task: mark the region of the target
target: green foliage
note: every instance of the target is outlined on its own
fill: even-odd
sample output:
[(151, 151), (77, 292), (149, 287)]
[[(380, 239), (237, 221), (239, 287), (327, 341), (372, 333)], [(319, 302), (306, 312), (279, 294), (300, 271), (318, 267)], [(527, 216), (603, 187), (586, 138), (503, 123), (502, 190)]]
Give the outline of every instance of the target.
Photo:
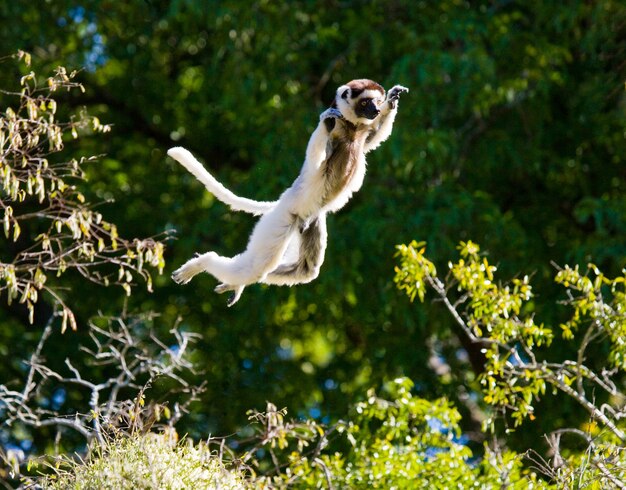
[[(593, 423), (573, 428), (553, 426), (549, 428), (555, 438), (552, 448), (561, 459), (561, 434), (572, 434), (586, 442), (584, 451), (568, 451), (567, 462), (554, 463), (555, 472), (547, 465), (546, 474), (567, 487), (575, 481), (603, 481), (610, 485), (625, 478), (620, 447), (626, 440), (626, 428), (622, 415), (626, 396), (619, 387), (625, 367), (622, 361), (624, 353), (622, 328), (626, 318), (623, 289), (625, 278), (608, 279), (595, 265), (589, 265), (590, 277), (580, 274), (578, 267), (565, 266), (556, 273), (556, 282), (565, 287), (568, 301), (573, 310), (572, 318), (562, 325), (563, 338), (576, 343), (576, 358), (561, 360), (549, 346), (555, 335), (553, 329), (535, 323), (534, 314), (524, 314), (525, 303), (533, 297), (528, 277), (513, 280), (508, 284), (496, 285), (494, 275), (496, 268), (479, 255), (479, 246), (471, 242), (459, 244), (460, 260), (448, 263), (450, 272), (444, 282), (437, 277), (431, 262), (424, 257), (425, 245), (420, 243), (419, 250), (414, 242), (408, 246), (399, 246), (402, 253), (401, 265), (396, 272), (396, 283), (413, 299), (414, 293), (405, 286), (416, 281), (429, 284), (473, 343), (483, 346), (484, 369), (479, 378), (484, 402), (513, 419), (515, 427), (541, 416), (534, 408), (549, 387), (574, 400), (587, 411)], [(608, 351), (608, 362), (614, 369), (601, 362), (596, 372), (585, 363), (593, 341), (600, 341)], [(495, 417), (486, 419), (485, 427), (495, 432)], [(580, 338), (574, 333), (583, 325), (587, 332)]]
[[(255, 435), (253, 447), (241, 453), (231, 450), (224, 453), (225, 439), (197, 445), (175, 443), (175, 433), (161, 435), (135, 436), (112, 441), (95, 450), (85, 462), (73, 463), (43, 480), (43, 488), (208, 488), (290, 488), (297, 489), (326, 488), (436, 489), (463, 488), (497, 489), (501, 488), (522, 489), (552, 488), (534, 473), (522, 467), (522, 457), (510, 451), (499, 451), (486, 447), (484, 458), (476, 463), (470, 449), (458, 440), (461, 433), (459, 412), (444, 398), (431, 402), (413, 395), (413, 383), (405, 378), (387, 383), (383, 398), (370, 389), (365, 400), (352, 407), (349, 419), (329, 428), (311, 421), (287, 422), (285, 412), (268, 403), (267, 412), (252, 412), (250, 417)], [(247, 471), (234, 471), (223, 462), (230, 459)], [(229, 438), (229, 445), (237, 440)]]
[(519, 318), (524, 302), (531, 298), (531, 289), (528, 276), (521, 279), (512, 279), (511, 285), (499, 286), (494, 283), (494, 273), (497, 268), (489, 264), (487, 259), (479, 257), (479, 246), (471, 242), (466, 243), (462, 242), (459, 246), (461, 258), (456, 264), (448, 263), (452, 277), (458, 284), (458, 290), (467, 293), (469, 299), (468, 310), (470, 311), (469, 324), (477, 336), (483, 336), (482, 330), (486, 329), (489, 337), (500, 343), (513, 342), (521, 339), (531, 347), (536, 343), (539, 347), (544, 341), (549, 343), (551, 339), (551, 332), (534, 325), (532, 318)]
[(626, 338), (626, 296), (625, 291), (626, 275), (622, 275), (613, 279), (606, 277), (594, 264), (588, 264), (586, 274), (581, 274), (577, 266), (573, 268), (566, 266), (557, 273), (555, 281), (569, 290), (568, 303), (574, 311), (571, 318), (561, 325), (564, 339), (574, 339), (574, 333), (581, 325), (585, 326), (589, 325), (589, 330), (586, 335), (590, 335), (589, 331), (597, 331), (597, 334), (604, 335), (610, 340), (609, 360), (612, 365), (622, 371), (626, 370), (626, 346), (624, 342)]
[[(536, 479), (535, 475), (522, 470), (521, 459), (509, 452), (500, 455), (501, 459), (496, 465), (489, 448), (480, 464), (471, 462), (472, 453), (468, 447), (456, 440), (461, 434), (459, 413), (446, 399), (440, 399), (432, 402), (412, 395), (413, 383), (407, 379), (398, 379), (387, 384), (384, 398), (377, 396), (373, 389), (368, 392), (367, 399), (354, 407), (350, 423), (345, 428), (346, 435), (352, 446), (343, 459), (337, 454), (322, 459), (333, 475), (339, 488), (432, 488), (445, 489), (461, 486), (465, 488), (500, 488), (504, 485), (511, 488), (544, 488)], [(304, 478), (299, 488), (322, 488), (323, 480), (318, 472), (317, 480)], [(507, 466), (508, 472), (503, 471)]]
[(400, 267), (395, 268), (396, 275), (394, 280), (399, 290), (404, 290), (412, 302), (417, 295), (423, 303), (426, 290), (426, 282), (429, 277), (436, 275), (436, 269), (433, 263), (429, 261), (424, 257), (425, 247), (425, 242), (419, 242), (413, 241), (408, 245), (398, 245), (397, 250), (396, 257), (400, 257)]

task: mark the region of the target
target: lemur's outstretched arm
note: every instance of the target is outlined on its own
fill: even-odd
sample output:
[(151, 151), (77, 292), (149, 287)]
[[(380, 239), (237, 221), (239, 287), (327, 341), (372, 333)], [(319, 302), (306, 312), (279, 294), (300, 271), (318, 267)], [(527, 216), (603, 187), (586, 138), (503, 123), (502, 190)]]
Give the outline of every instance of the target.
[(381, 106), (379, 120), (376, 126), (366, 140), (364, 150), (365, 153), (375, 149), (390, 136), (397, 112), (398, 102), (400, 95), (409, 91), (408, 89), (400, 85), (396, 85), (390, 89), (385, 100)]

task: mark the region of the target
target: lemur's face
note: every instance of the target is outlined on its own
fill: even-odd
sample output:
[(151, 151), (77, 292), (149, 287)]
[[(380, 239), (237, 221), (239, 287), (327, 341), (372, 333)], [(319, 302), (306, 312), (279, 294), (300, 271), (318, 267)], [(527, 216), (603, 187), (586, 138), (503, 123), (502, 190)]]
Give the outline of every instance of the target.
[[(368, 95), (374, 95), (374, 97), (362, 96), (358, 97), (354, 105), (354, 110), (357, 117), (362, 118), (366, 118), (372, 120), (376, 118), (380, 113), (379, 107), (380, 92), (376, 92)], [(373, 91), (367, 91), (370, 92), (375, 92)]]
[(370, 80), (363, 79), (352, 81), (338, 89), (334, 104), (346, 119), (354, 124), (364, 124), (369, 125), (377, 118), (380, 113), (380, 107), (384, 101), (385, 93), (383, 88), (378, 84)]

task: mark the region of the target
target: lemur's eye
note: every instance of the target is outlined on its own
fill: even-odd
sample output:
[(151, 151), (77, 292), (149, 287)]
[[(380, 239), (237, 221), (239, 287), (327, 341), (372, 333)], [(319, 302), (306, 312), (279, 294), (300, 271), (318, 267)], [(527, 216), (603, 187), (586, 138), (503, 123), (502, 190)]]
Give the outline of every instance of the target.
[(364, 107), (367, 105), (367, 101), (365, 100), (364, 100), (360, 102), (360, 105)]

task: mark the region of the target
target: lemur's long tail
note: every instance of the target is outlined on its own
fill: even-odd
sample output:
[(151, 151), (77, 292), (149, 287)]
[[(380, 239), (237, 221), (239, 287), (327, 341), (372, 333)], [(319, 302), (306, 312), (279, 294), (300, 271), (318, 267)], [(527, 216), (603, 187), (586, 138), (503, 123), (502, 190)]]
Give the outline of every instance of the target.
[(169, 156), (176, 160), (181, 164), (192, 174), (218, 199), (228, 205), (235, 211), (242, 211), (257, 215), (265, 214), (276, 206), (276, 202), (258, 201), (240, 197), (236, 195), (225, 187), (213, 177), (189, 151), (181, 147), (174, 147), (167, 152)]

